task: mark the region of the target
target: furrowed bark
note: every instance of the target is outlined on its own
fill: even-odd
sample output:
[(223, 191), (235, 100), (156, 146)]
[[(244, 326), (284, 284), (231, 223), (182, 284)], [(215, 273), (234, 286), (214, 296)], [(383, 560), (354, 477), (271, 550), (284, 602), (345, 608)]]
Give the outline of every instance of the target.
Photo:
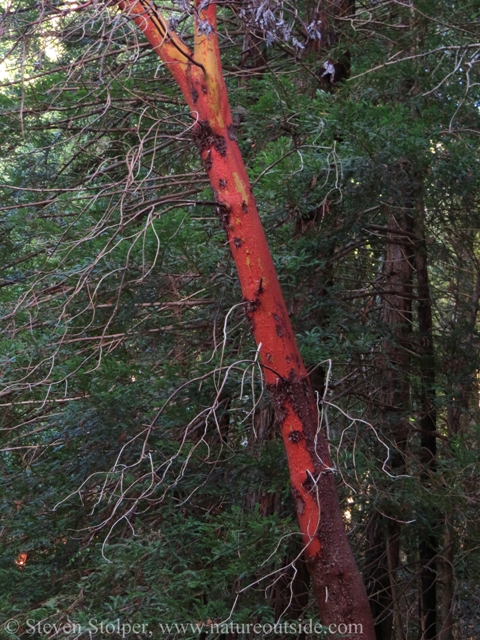
[(374, 640), (373, 623), (364, 587), (348, 543), (336, 490), (333, 469), (325, 439), (317, 430), (317, 413), (315, 401), (306, 370), (299, 353), (279, 283), (236, 138), (222, 70), (216, 27), (216, 5), (195, 0), (196, 22), (195, 41), (193, 55), (170, 28), (153, 4), (144, 0), (124, 0), (118, 4), (123, 11), (134, 19), (160, 57), (170, 70), (182, 91), (195, 123), (193, 133), (214, 193), (219, 217), (227, 235), (228, 241), (238, 272), (245, 308), (260, 354), (267, 386), (286, 449), (292, 488), (307, 561), (323, 624), (357, 624), (358, 640)]

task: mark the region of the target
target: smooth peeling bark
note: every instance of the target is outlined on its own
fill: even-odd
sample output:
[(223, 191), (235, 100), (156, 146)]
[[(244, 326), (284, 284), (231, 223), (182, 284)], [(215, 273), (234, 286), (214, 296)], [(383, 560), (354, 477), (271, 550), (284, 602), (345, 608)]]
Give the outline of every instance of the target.
[(182, 91), (195, 122), (193, 133), (214, 193), (218, 211), (237, 268), (247, 315), (257, 344), (268, 390), (285, 445), (293, 493), (307, 561), (323, 624), (356, 624), (358, 632), (355, 637), (364, 640), (374, 640), (373, 623), (364, 587), (348, 543), (336, 490), (332, 465), (325, 440), (317, 430), (318, 422), (316, 404), (305, 367), (299, 353), (279, 283), (236, 138), (222, 70), (216, 28), (216, 5), (197, 2), (195, 41), (193, 54), (173, 33), (154, 5), (143, 0), (125, 0), (119, 3), (122, 10), (133, 18), (173, 75)]

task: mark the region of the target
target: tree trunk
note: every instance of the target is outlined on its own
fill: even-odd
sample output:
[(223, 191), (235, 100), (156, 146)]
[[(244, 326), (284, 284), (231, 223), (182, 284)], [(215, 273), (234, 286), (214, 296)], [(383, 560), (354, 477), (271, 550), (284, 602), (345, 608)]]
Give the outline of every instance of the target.
[[(387, 553), (388, 534), (386, 530), (386, 519), (378, 512), (374, 512), (369, 521), (367, 529), (368, 550), (366, 555), (367, 563), (365, 570), (367, 581), (367, 586), (374, 623), (377, 640), (391, 640), (392, 634), (393, 610), (393, 602), (390, 578), (390, 570)], [(392, 564), (396, 567), (396, 561), (394, 557)]]
[[(424, 207), (420, 194), (417, 201), (416, 231), (418, 237), (416, 259), (416, 265), (418, 296), (418, 322), (420, 339), (419, 352), (420, 357), (419, 362), (422, 387), (422, 413), (420, 422), (421, 440), (420, 460), (422, 464), (421, 476), (424, 483), (429, 483), (432, 473), (436, 472), (436, 419), (435, 396), (435, 366), (432, 328), (433, 330), (430, 286), (427, 265), (427, 253), (424, 223)], [(421, 535), (419, 545), (420, 567), (420, 612), (421, 640), (434, 640), (437, 636), (437, 606), (436, 602), (437, 580), (437, 558), (439, 543), (435, 516)]]
[(453, 614), (454, 602), (454, 568), (453, 564), (454, 558), (454, 546), (455, 540), (454, 529), (451, 523), (451, 515), (445, 516), (445, 528), (444, 547), (442, 555), (442, 572), (441, 576), (443, 585), (441, 605), (442, 619), (442, 624), (439, 635), (439, 640), (453, 640), (454, 620)]
[(180, 86), (195, 123), (193, 133), (214, 193), (219, 217), (225, 230), (241, 284), (245, 311), (259, 350), (267, 387), (286, 450), (292, 489), (309, 569), (323, 624), (360, 624), (363, 630), (356, 637), (363, 640), (374, 640), (373, 624), (364, 587), (347, 539), (335, 485), (335, 477), (325, 438), (317, 431), (318, 422), (316, 404), (307, 373), (296, 344), (286, 307), (235, 135), (221, 64), (217, 34), (216, 5), (195, 0), (195, 40), (193, 55), (153, 5), (148, 0), (124, 0), (118, 4), (128, 14), (133, 17)]
[(409, 213), (395, 215), (390, 214), (388, 224), (388, 234), (385, 269), (384, 322), (391, 334), (384, 344), (385, 358), (383, 396), (383, 402), (386, 408), (384, 414), (388, 427), (388, 431), (397, 446), (391, 455), (391, 469), (399, 473), (405, 473), (405, 452), (409, 437), (410, 427), (406, 416), (410, 403), (410, 389), (408, 377), (410, 366), (410, 341), (412, 316), (413, 244), (407, 235), (412, 233), (412, 219)]
[[(405, 473), (405, 450), (408, 442), (410, 427), (405, 416), (410, 403), (410, 392), (408, 376), (410, 365), (409, 344), (411, 331), (413, 266), (412, 261), (413, 246), (408, 235), (412, 233), (412, 219), (410, 213), (389, 214), (385, 265), (383, 317), (389, 336), (383, 343), (384, 361), (381, 371), (383, 379), (382, 390), (383, 418), (386, 433), (395, 442), (395, 450), (391, 453), (390, 468), (396, 474)], [(369, 557), (370, 602), (374, 619), (377, 640), (390, 640), (392, 636), (392, 626), (395, 619), (396, 638), (402, 638), (403, 634), (396, 596), (397, 588), (396, 582), (399, 562), (401, 525), (395, 520), (395, 514), (393, 510), (387, 518), (377, 512), (372, 517), (373, 525), (369, 530), (374, 534), (369, 539), (370, 546)]]

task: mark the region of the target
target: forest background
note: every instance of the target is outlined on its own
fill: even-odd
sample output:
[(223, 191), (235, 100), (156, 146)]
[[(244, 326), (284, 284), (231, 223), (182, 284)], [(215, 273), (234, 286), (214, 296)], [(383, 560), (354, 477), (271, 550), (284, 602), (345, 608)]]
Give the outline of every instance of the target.
[[(0, 614), (3, 618), (87, 625), (90, 618), (147, 623), (193, 621), (269, 622), (318, 616), (301, 550), (283, 447), (264, 388), (261, 370), (215, 200), (191, 136), (192, 121), (174, 82), (132, 21), (112, 3), (1, 2), (0, 88), (0, 285), (1, 343)], [(479, 117), (480, 8), (476, 2), (286, 1), (217, 2), (222, 58), (238, 141), (248, 170), (300, 348), (317, 395), (321, 427), (327, 436), (337, 471), (337, 484), (350, 541), (370, 597), (378, 639), (465, 640), (479, 637), (478, 345), (480, 173), (478, 147)], [(160, 3), (171, 23), (188, 44), (193, 20), (189, 2)]]

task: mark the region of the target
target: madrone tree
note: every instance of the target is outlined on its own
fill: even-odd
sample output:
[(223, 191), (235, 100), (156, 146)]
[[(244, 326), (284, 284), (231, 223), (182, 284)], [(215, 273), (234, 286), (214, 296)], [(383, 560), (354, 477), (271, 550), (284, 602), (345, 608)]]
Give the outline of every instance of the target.
[(348, 543), (335, 486), (334, 470), (324, 435), (318, 428), (317, 406), (308, 375), (297, 347), (293, 331), (237, 141), (222, 70), (217, 33), (216, 3), (203, 0), (194, 1), (194, 44), (193, 51), (185, 45), (154, 4), (145, 0), (119, 2), (120, 8), (136, 22), (174, 77), (183, 94), (193, 120), (192, 132), (213, 190), (218, 215), (227, 235), (229, 246), (236, 265), (243, 296), (243, 304), (257, 344), (267, 387), (287, 454), (292, 490), (304, 544), (304, 549), (323, 624), (356, 623), (362, 630), (358, 637), (374, 640), (372, 616), (363, 583)]

